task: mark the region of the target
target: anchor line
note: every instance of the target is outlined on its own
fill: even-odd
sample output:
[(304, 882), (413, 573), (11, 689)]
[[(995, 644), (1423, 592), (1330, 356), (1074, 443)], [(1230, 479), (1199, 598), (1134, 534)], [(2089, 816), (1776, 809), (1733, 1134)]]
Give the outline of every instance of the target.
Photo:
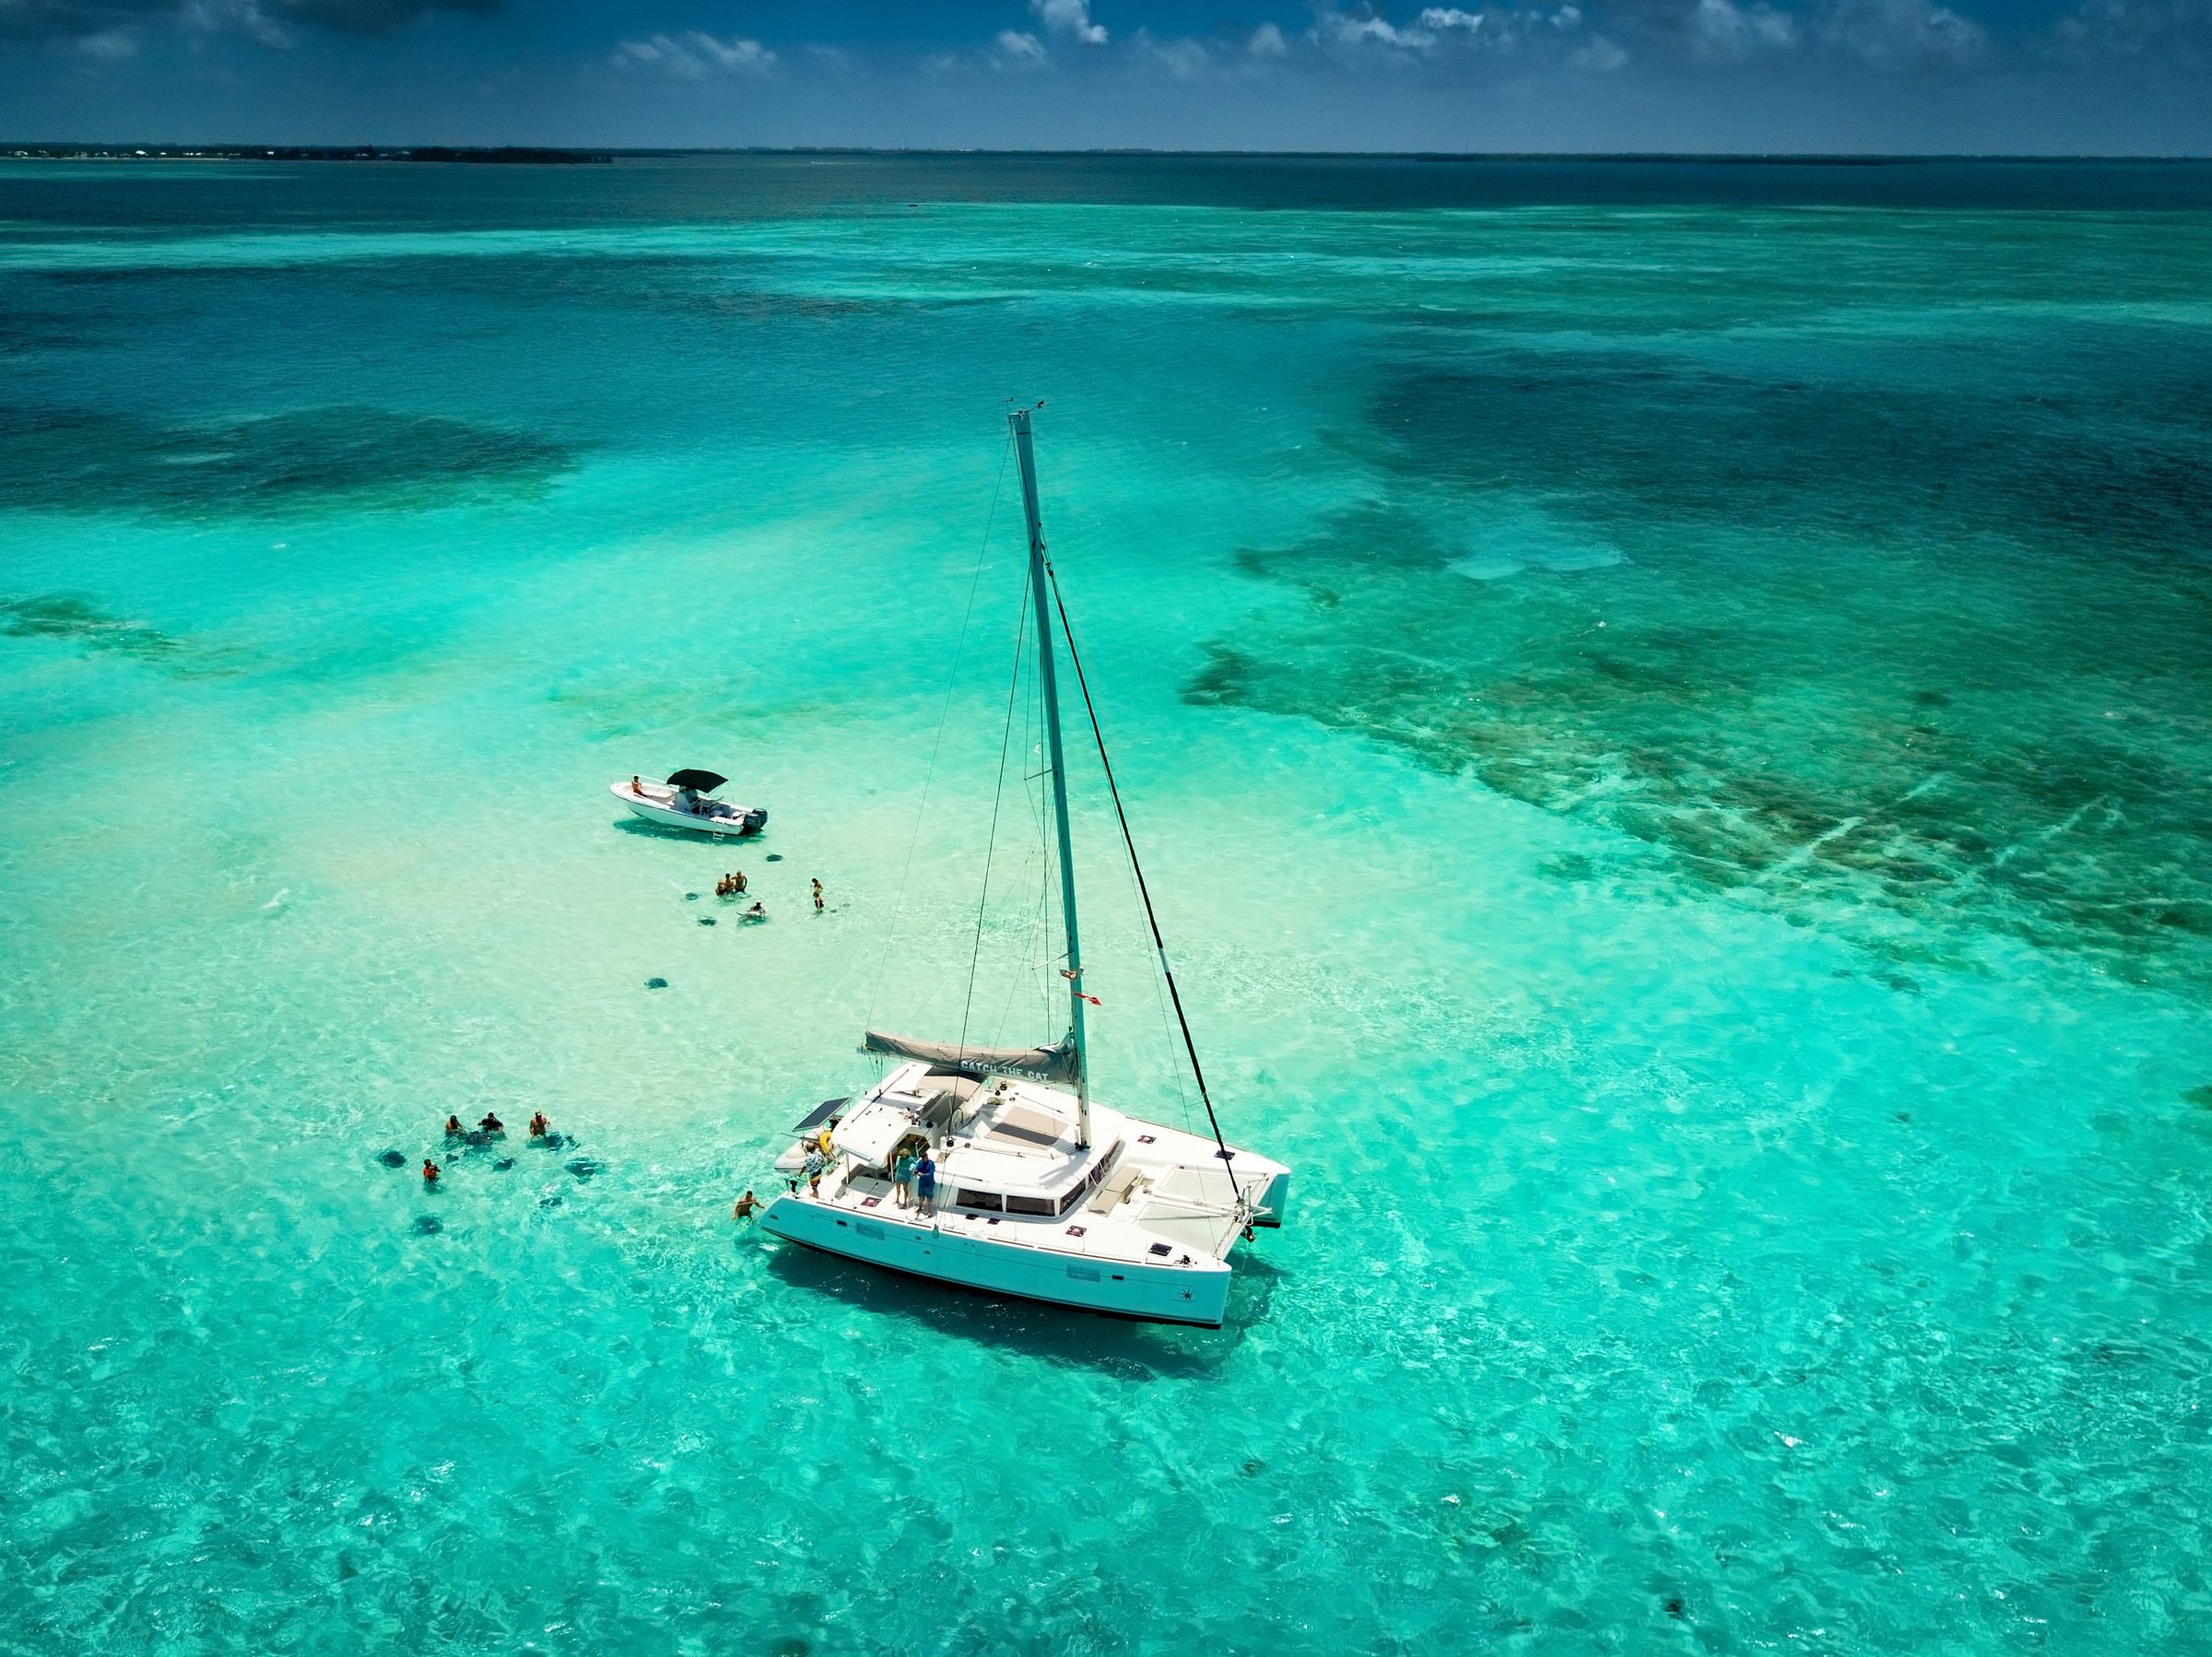
[(1248, 1208), (1230, 1150), (1223, 1138), (1176, 981), (1172, 971), (1114, 775), (1056, 575), (1049, 558), (1043, 563), (1065, 640), (1078, 684), (1158, 957), (1200, 1096), (1240, 1212)]

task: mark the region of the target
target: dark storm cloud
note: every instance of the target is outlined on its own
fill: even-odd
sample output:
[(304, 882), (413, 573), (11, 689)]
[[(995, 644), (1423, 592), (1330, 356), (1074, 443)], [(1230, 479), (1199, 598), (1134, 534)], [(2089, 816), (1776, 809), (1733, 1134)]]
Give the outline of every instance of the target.
[(442, 10), (485, 16), (500, 10), (502, 0), (0, 0), (0, 40), (81, 41), (104, 36), (139, 25), (166, 22), (197, 31), (241, 33), (274, 45), (286, 43), (295, 24), (359, 35), (387, 35)]

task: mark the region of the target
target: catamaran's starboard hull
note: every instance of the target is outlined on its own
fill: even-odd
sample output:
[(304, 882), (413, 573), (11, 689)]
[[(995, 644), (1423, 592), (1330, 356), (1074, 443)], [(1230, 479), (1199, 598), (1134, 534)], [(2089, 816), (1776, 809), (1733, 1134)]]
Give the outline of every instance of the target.
[(1215, 1328), (1222, 1324), (1231, 1271), (1220, 1262), (1201, 1259), (1192, 1265), (1147, 1266), (1126, 1261), (1086, 1260), (1035, 1247), (997, 1242), (895, 1217), (867, 1218), (797, 1195), (776, 1197), (762, 1214), (763, 1228), (782, 1239), (865, 1263), (965, 1287), (1128, 1319)]

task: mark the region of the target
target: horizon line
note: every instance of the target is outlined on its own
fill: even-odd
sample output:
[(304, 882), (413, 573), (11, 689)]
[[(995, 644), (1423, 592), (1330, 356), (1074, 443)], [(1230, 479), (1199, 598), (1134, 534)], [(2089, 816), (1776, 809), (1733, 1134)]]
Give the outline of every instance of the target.
[(659, 159), (730, 156), (819, 156), (1019, 159), (1154, 158), (1158, 159), (1462, 162), (1511, 162), (1873, 166), (1968, 162), (2012, 164), (2190, 164), (2212, 160), (2206, 153), (1815, 151), (1695, 150), (1458, 150), (1202, 148), (1115, 146), (1015, 148), (994, 147), (830, 145), (641, 146), (542, 144), (274, 142), (264, 140), (147, 140), (0, 139), (0, 159), (65, 159), (87, 155), (122, 159), (403, 159), (420, 153), (467, 159), (530, 155), (564, 158)]

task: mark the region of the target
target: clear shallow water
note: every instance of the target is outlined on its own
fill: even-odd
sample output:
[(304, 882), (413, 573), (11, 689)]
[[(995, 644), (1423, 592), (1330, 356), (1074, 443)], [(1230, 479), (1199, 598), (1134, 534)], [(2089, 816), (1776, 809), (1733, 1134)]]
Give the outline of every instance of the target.
[[(2204, 1644), (2211, 1095), (2206, 754), (2212, 192), (2194, 170), (1456, 169), (1158, 162), (797, 163), (752, 159), (564, 171), (50, 167), (0, 172), (0, 1628), (16, 1650), (892, 1650), (2134, 1651)], [(1306, 1212), (1250, 1254), (1224, 1332), (1136, 1329), (940, 1292), (771, 1250), (727, 1219), (798, 1109), (872, 1074), (849, 1050), (868, 1017), (928, 1029), (959, 1016), (1018, 556), (1003, 499), (964, 661), (953, 657), (1000, 464), (1004, 398), (1039, 395), (1050, 525), (1231, 1131), (1299, 1165)], [(1103, 1091), (1182, 1111), (1096, 789), (1083, 791)], [(608, 779), (711, 762), (775, 811), (771, 843), (734, 855), (618, 827)], [(582, 1150), (454, 1158), (435, 1198), (377, 1154), (424, 1152), (444, 1114), (542, 1108)], [(695, 924), (734, 861), (776, 911), (766, 928)], [(1010, 969), (985, 985), (1009, 1038), (1037, 985)]]

